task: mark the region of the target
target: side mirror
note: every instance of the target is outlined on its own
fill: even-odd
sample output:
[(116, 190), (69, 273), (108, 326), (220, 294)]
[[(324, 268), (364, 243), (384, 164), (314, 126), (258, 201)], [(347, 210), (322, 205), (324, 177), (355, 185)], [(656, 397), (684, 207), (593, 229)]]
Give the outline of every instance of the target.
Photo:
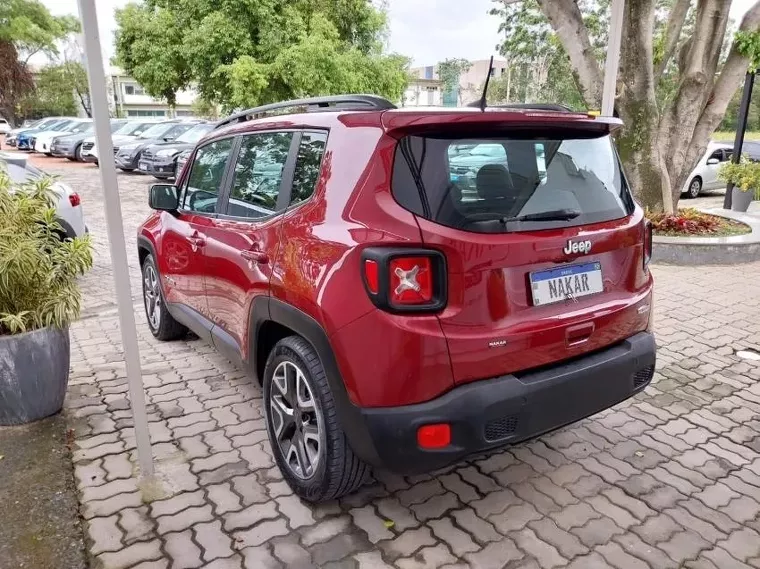
[(706, 163), (708, 165), (715, 165), (720, 163), (718, 162), (720, 162), (718, 158), (709, 158)]
[(149, 190), (149, 204), (150, 208), (160, 211), (166, 211), (175, 212), (179, 207), (178, 190), (176, 186), (168, 184), (153, 184)]

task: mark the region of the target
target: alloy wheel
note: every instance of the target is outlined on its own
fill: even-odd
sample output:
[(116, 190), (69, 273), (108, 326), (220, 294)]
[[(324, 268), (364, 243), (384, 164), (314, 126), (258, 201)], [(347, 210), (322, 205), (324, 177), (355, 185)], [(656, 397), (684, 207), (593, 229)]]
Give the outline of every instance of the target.
[(322, 456), (322, 444), (323, 418), (304, 373), (296, 364), (290, 361), (283, 361), (274, 369), (269, 395), (270, 419), (276, 442), (289, 469), (299, 479), (310, 479), (315, 473)]
[(696, 179), (692, 181), (689, 189), (689, 193), (692, 198), (696, 198), (699, 194), (701, 189), (701, 185), (699, 181), (699, 180)]
[(143, 285), (144, 299), (147, 317), (151, 326), (155, 331), (160, 327), (161, 310), (161, 298), (157, 273), (152, 265), (147, 265), (144, 272), (144, 280)]

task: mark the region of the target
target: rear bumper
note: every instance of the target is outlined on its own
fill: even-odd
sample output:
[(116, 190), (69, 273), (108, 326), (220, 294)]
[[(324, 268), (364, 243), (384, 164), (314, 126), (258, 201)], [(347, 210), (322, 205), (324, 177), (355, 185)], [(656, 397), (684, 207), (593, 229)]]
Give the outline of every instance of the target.
[[(653, 333), (641, 332), (620, 343), (593, 354), (531, 372), (509, 375), (470, 383), (456, 388), (436, 399), (420, 404), (390, 408), (356, 408), (346, 426), (347, 430), (357, 429), (361, 432), (348, 433), (355, 452), (365, 460), (396, 472), (408, 474), (435, 470), (473, 453), (528, 439), (582, 419), (619, 403), (645, 388), (652, 379), (656, 357), (656, 348)], [(420, 426), (433, 423), (450, 423), (452, 443), (443, 449), (423, 450), (417, 444), (416, 433)]]

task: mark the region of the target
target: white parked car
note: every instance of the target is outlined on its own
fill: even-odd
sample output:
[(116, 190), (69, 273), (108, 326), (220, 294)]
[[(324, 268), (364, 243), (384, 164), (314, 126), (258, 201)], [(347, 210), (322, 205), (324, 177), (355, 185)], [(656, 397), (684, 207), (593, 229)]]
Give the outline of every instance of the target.
[(11, 129), (10, 125), (7, 120), (1, 117), (0, 118), (0, 135), (6, 135), (9, 133)]
[[(114, 148), (114, 155), (118, 150), (120, 145), (128, 143), (134, 140), (146, 130), (161, 121), (160, 119), (150, 119), (146, 120), (138, 119), (133, 120), (131, 118), (124, 126), (112, 133), (112, 141)], [(82, 147), (82, 156), (85, 162), (98, 162), (99, 155), (94, 136), (84, 139)]]
[(55, 130), (39, 132), (35, 136), (35, 142), (34, 149), (36, 152), (51, 155), (51, 146), (53, 138), (66, 135), (84, 132), (92, 128), (93, 123), (92, 119), (73, 119), (61, 129), (56, 131)]
[[(81, 236), (88, 232), (84, 219), (80, 196), (68, 185), (59, 181), (54, 181), (53, 188), (59, 197), (57, 208), (57, 219), (63, 230), (64, 237), (72, 238)], [(21, 183), (28, 181), (32, 181), (44, 176), (44, 172), (29, 164), (25, 156), (14, 155), (0, 152), (0, 168), (5, 168), (14, 182)]]
[(725, 182), (718, 180), (718, 171), (721, 164), (730, 161), (732, 153), (733, 144), (728, 143), (709, 142), (706, 151), (699, 161), (697, 165), (687, 179), (681, 191), (681, 198), (696, 198), (704, 190), (711, 190), (725, 187)]

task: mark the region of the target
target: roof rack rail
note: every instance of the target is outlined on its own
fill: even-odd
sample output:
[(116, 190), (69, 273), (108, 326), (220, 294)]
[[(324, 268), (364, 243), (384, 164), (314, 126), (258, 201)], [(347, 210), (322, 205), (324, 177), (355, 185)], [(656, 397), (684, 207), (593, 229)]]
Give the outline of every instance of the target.
[[(509, 108), (518, 109), (552, 111), (569, 112), (573, 112), (573, 109), (565, 105), (552, 103), (506, 103), (508, 104), (492, 105), (488, 105), (488, 107), (492, 108), (511, 109)], [(477, 101), (467, 104), (468, 107), (480, 107), (480, 101)]]
[(344, 110), (387, 110), (397, 108), (394, 104), (382, 97), (374, 95), (336, 95), (299, 99), (264, 105), (239, 112), (219, 121), (216, 125), (215, 129), (235, 123), (245, 122), (252, 119), (261, 114), (281, 109), (297, 107), (306, 107), (307, 111), (322, 110), (333, 108)]

